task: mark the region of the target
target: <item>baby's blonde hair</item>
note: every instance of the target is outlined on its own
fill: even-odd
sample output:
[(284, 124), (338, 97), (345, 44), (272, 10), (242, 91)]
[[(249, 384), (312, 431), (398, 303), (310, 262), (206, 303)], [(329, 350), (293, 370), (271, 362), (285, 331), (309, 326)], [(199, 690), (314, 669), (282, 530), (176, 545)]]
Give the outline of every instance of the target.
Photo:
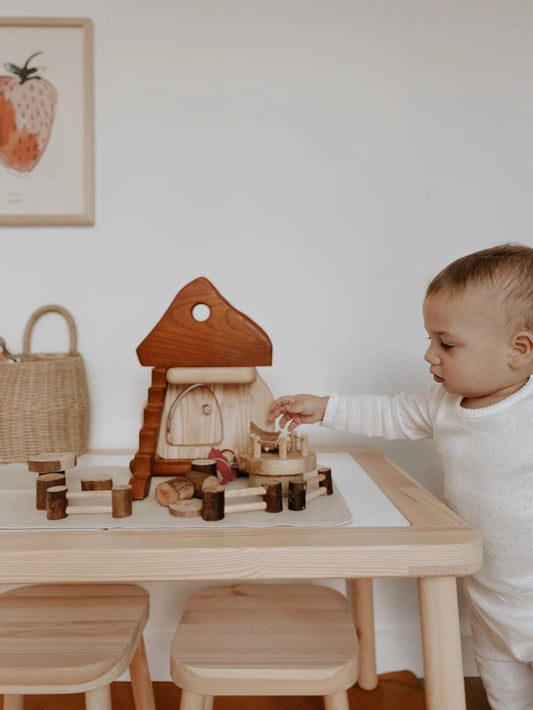
[(426, 298), (445, 289), (454, 294), (463, 291), (470, 286), (486, 285), (494, 287), (495, 295), (499, 294), (508, 320), (518, 327), (524, 327), (533, 331), (533, 249), (522, 245), (509, 243), (482, 250), (460, 258), (448, 265), (431, 281), (426, 291)]

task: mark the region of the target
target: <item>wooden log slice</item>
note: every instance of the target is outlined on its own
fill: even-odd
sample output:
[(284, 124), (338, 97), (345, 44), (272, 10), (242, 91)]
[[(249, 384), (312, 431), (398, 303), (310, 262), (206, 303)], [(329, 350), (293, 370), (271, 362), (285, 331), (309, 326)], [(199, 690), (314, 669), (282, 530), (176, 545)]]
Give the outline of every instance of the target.
[(198, 471), (215, 476), (216, 476), (217, 472), (216, 461), (212, 459), (206, 458), (208, 459), (193, 459), (191, 462), (191, 470)]
[(306, 496), (307, 482), (302, 480), (293, 480), (289, 482), (288, 497), (288, 509), (296, 511), (303, 511), (306, 507)]
[(167, 481), (162, 482), (156, 487), (155, 494), (156, 499), (159, 504), (165, 507), (180, 500), (186, 500), (192, 498), (195, 492), (194, 486), (192, 482), (183, 476), (178, 476)]
[(76, 454), (69, 452), (52, 452), (44, 454), (34, 455), (27, 460), (28, 470), (39, 474), (61, 472), (76, 466), (77, 459)]
[(46, 493), (48, 489), (53, 486), (64, 486), (66, 482), (66, 478), (65, 473), (51, 473), (39, 475), (36, 480), (36, 506), (37, 510), (46, 510)]
[(185, 477), (193, 484), (196, 496), (200, 498), (202, 497), (205, 490), (219, 488), (220, 484), (216, 475), (207, 474), (196, 470), (192, 470), (187, 473)]
[(220, 485), (215, 489), (212, 488), (204, 490), (203, 495), (203, 502), (201, 515), (204, 520), (209, 521), (215, 521), (222, 520), (225, 515), (225, 489)]
[(273, 513), (281, 512), (283, 508), (282, 495), (282, 486), (281, 481), (273, 479), (271, 482), (265, 482), (264, 487), (266, 491), (264, 497), (264, 501), (266, 504), (266, 512)]
[(317, 469), (317, 475), (324, 476), (324, 480), (320, 481), (320, 487), (325, 487), (328, 495), (332, 495), (333, 493), (332, 472), (330, 467), (322, 467)]
[(46, 496), (46, 501), (47, 519), (52, 520), (61, 519), (67, 517), (67, 487), (63, 485), (59, 486), (54, 486), (47, 489)]
[(113, 487), (113, 481), (111, 477), (107, 476), (94, 476), (90, 478), (81, 478), (81, 491), (90, 491), (111, 490)]
[(128, 483), (123, 485), (118, 485), (113, 487), (112, 492), (112, 517), (117, 518), (128, 517), (132, 515), (132, 487)]
[(202, 501), (198, 499), (190, 499), (188, 500), (182, 500), (169, 504), (168, 509), (170, 514), (175, 517), (185, 518), (200, 517), (202, 508)]

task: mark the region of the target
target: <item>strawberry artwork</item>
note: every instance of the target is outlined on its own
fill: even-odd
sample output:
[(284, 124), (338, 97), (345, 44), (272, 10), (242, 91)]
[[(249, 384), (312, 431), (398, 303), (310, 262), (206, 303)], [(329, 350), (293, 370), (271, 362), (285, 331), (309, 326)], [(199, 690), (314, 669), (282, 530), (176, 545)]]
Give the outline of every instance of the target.
[(15, 76), (0, 76), (0, 162), (9, 168), (19, 173), (28, 173), (36, 166), (48, 143), (54, 119), (57, 94), (56, 90), (51, 83), (35, 74), (39, 69), (28, 66), (32, 59), (42, 52), (38, 52), (30, 56), (22, 68), (6, 62), (4, 67)]

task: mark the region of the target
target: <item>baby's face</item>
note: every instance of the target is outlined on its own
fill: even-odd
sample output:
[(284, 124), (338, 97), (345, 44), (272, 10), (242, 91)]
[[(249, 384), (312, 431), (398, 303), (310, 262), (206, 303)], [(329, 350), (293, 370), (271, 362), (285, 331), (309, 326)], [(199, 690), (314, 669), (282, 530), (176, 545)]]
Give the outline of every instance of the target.
[(482, 407), (499, 401), (518, 389), (523, 383), (509, 365), (512, 343), (513, 329), (506, 321), (499, 299), (495, 299), (492, 291), (484, 286), (468, 287), (461, 293), (453, 294), (446, 290), (440, 291), (425, 299), (423, 307), (424, 323), (430, 342), (425, 357), (430, 366), (430, 372), (434, 378), (447, 392), (463, 397), (463, 406)]

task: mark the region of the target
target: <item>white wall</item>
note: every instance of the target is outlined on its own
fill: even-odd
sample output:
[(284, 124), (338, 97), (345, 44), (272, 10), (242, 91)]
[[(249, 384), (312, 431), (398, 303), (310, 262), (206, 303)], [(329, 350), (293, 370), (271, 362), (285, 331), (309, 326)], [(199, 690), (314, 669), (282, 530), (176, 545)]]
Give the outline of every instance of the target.
[[(207, 276), (227, 300), (263, 326), (274, 344), (274, 362), (261, 373), (275, 395), (302, 390), (385, 392), (408, 389), (428, 382), (420, 305), (426, 283), (441, 267), (461, 254), (501, 242), (514, 240), (533, 245), (530, 227), (533, 98), (531, 84), (533, 4), (524, 0), (226, 0), (28, 0), (2, 0), (2, 15), (91, 16), (95, 28), (96, 222), (92, 228), (1, 228), (0, 333), (17, 352), (27, 318), (40, 305), (57, 301), (74, 314), (91, 385), (91, 448), (135, 449), (150, 372), (136, 360), (135, 348), (159, 319), (179, 289), (198, 276)], [(406, 666), (420, 673), (419, 643), (397, 642), (418, 634), (415, 584), (409, 581), (376, 583), (379, 671)], [(373, 442), (436, 493), (441, 494), (440, 467), (430, 442)], [(34, 350), (65, 349), (67, 334), (58, 317), (49, 317), (35, 328)], [(359, 443), (359, 439), (314, 428), (309, 431), (313, 444)], [(17, 63), (26, 57), (2, 58)]]

